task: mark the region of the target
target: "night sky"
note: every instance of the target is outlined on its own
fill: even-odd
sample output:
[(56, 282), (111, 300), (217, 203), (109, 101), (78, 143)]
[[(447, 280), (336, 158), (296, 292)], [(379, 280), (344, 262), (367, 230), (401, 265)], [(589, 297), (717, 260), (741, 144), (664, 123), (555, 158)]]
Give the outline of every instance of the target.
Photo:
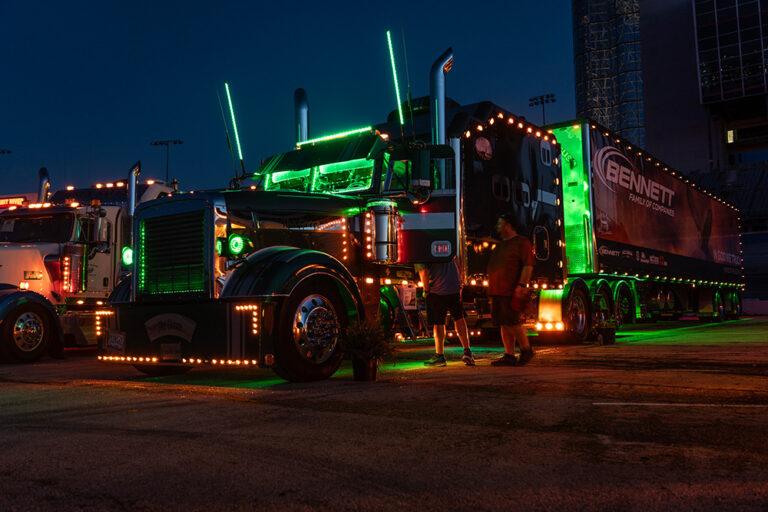
[(293, 92), (298, 87), (306, 88), (310, 107), (310, 138), (381, 122), (396, 105), (385, 31), (391, 28), (402, 90), (408, 88), (402, 40), (405, 35), (412, 97), (427, 96), (430, 64), (450, 45), (455, 55), (453, 70), (447, 75), (447, 95), (462, 104), (488, 100), (540, 124), (542, 107), (528, 107), (528, 97), (554, 92), (558, 102), (546, 106), (549, 123), (574, 118), (573, 58), (570, 1), (398, 2), (257, 2), (235, 1), (201, 2), (125, 2), (0, 0), (0, 147), (13, 153), (0, 155), (0, 195), (36, 191), (39, 167), (48, 167), (54, 189), (124, 178), (133, 162), (142, 160), (145, 178), (165, 176), (165, 148), (149, 145), (154, 140), (181, 139), (184, 145), (170, 146), (170, 175), (179, 179), (183, 190), (225, 187), (234, 173), (216, 93), (218, 88), (227, 113), (223, 82), (229, 81), (247, 170), (253, 171), (264, 157), (290, 149), (294, 141)]

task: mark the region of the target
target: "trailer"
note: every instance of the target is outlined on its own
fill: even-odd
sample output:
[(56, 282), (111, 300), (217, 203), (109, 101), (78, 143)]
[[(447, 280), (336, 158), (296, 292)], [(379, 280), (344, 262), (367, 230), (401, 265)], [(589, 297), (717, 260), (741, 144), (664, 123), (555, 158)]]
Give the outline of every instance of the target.
[(33, 362), (46, 352), (59, 357), (66, 347), (94, 347), (105, 337), (105, 317), (111, 314), (105, 303), (114, 286), (128, 271), (132, 254), (131, 232), (131, 211), (137, 198), (140, 202), (174, 193), (175, 186), (153, 180), (136, 183), (140, 164), (132, 168), (128, 179), (95, 184), (91, 187), (77, 188), (69, 186), (50, 195), (48, 172), (41, 168), (37, 201), (24, 200), (11, 205), (0, 214), (0, 357), (18, 362)]
[[(110, 300), (114, 310), (102, 361), (132, 364), (148, 374), (182, 372), (201, 365), (271, 367), (283, 378), (300, 381), (327, 378), (338, 368), (342, 357), (338, 338), (351, 321), (373, 317), (407, 338), (417, 329), (407, 314), (420, 286), (413, 264), (459, 260), (466, 279), (465, 297), (468, 320), (475, 331), (490, 325), (485, 266), (495, 243), (496, 214), (513, 211), (534, 239), (537, 262), (533, 280), (543, 289), (562, 289), (565, 285), (562, 200), (559, 183), (559, 147), (554, 136), (489, 101), (462, 106), (446, 102), (442, 82), (453, 58), (450, 49), (434, 63), (430, 77), (433, 94), (423, 105), (436, 105), (432, 116), (425, 108), (413, 113), (413, 133), (404, 138), (401, 125), (394, 121), (313, 140), (299, 139), (293, 150), (270, 157), (240, 188), (184, 194), (143, 204), (136, 210), (134, 275), (117, 286)], [(296, 95), (298, 119), (306, 111), (303, 94)]]
[[(578, 119), (546, 127), (561, 144), (566, 258), (565, 265), (569, 282), (582, 281), (588, 299), (570, 313), (583, 317), (584, 328), (572, 332), (577, 339), (583, 339), (597, 323), (596, 315), (607, 315), (616, 319), (618, 325), (639, 321), (695, 315), (706, 321), (721, 321), (726, 318), (738, 318), (741, 314), (741, 295), (744, 285), (739, 212), (737, 208), (694, 183), (682, 174), (648, 153), (590, 120)], [(540, 311), (540, 323), (552, 320)]]

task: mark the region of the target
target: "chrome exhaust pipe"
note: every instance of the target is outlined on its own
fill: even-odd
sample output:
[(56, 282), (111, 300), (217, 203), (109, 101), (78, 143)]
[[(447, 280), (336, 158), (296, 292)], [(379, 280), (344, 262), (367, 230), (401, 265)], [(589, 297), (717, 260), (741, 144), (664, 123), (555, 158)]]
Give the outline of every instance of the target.
[(37, 203), (43, 203), (47, 202), (48, 196), (50, 189), (50, 181), (49, 174), (46, 168), (44, 167), (39, 169), (39, 183), (37, 199)]
[(430, 73), (430, 110), (431, 126), (432, 144), (446, 144), (445, 107), (445, 74), (451, 69), (453, 62), (453, 55), (452, 48), (449, 47), (433, 64)]
[(307, 94), (303, 88), (299, 88), (295, 90), (294, 97), (295, 114), (296, 138), (297, 143), (308, 140), (308, 113), (309, 109), (308, 105)]
[(129, 215), (132, 217), (134, 214), (136, 204), (137, 184), (137, 180), (139, 175), (141, 171), (141, 162), (137, 161), (131, 168), (129, 175), (128, 182), (128, 189)]

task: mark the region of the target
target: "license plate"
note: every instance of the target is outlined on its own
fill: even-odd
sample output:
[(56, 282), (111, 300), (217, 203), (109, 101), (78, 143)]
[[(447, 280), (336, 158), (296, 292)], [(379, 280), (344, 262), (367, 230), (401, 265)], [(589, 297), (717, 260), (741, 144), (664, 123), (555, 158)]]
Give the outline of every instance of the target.
[(107, 337), (107, 347), (124, 353), (125, 348), (126, 334), (121, 331), (109, 330)]
[(177, 343), (165, 343), (160, 345), (160, 352), (161, 360), (168, 361), (172, 361), (181, 360), (181, 342)]

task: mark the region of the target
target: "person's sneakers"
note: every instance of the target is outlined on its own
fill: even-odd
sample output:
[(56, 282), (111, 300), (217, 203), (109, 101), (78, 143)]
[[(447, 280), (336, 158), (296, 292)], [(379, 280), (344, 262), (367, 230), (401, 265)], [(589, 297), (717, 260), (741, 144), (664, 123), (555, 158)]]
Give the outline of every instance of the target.
[(468, 366), (474, 366), (475, 364), (475, 360), (473, 355), (470, 349), (465, 349), (461, 358), (464, 363)]
[(439, 354), (435, 353), (429, 360), (424, 362), (424, 366), (435, 367), (445, 367), (447, 364), (444, 354)]
[(521, 366), (526, 364), (527, 363), (534, 357), (534, 353), (532, 349), (528, 349), (530, 350), (524, 350), (522, 351), (519, 359), (517, 364)]
[(491, 366), (515, 366), (518, 364), (517, 360), (514, 355), (512, 355), (505, 353), (504, 355), (497, 359), (491, 362)]

